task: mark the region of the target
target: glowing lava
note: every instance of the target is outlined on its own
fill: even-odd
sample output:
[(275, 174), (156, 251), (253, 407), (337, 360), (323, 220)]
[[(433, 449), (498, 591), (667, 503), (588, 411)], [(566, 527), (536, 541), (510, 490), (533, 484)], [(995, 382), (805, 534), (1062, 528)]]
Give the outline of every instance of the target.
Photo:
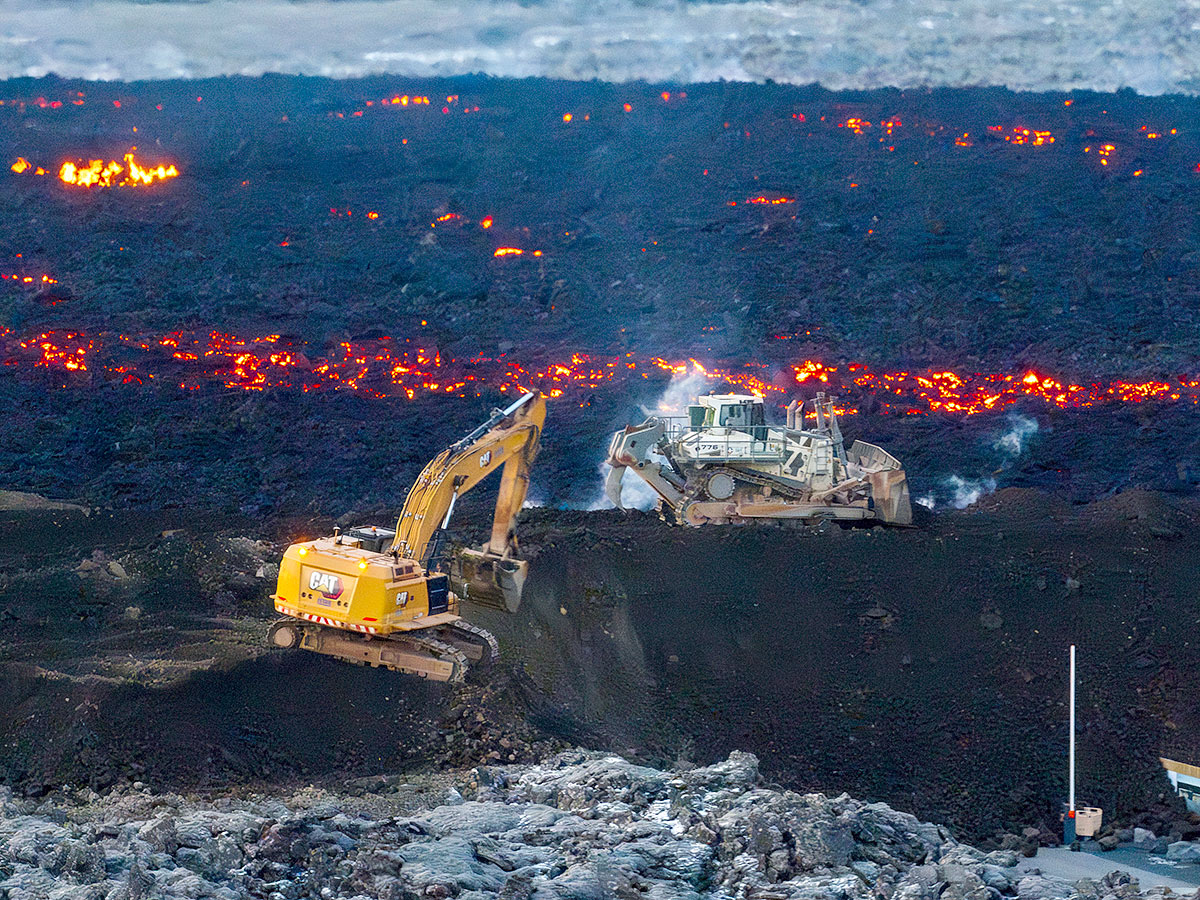
[(781, 405), (794, 396), (820, 389), (838, 396), (841, 413), (852, 416), (867, 402), (876, 408), (911, 415), (940, 414), (966, 416), (996, 412), (1020, 403), (1060, 409), (1077, 409), (1146, 402), (1200, 404), (1200, 375), (1142, 381), (1120, 380), (1073, 383), (1032, 371), (1013, 373), (957, 373), (946, 369), (875, 371), (861, 363), (834, 367), (812, 359), (775, 367), (759, 363), (711, 365), (694, 360), (674, 361), (659, 357), (574, 353), (563, 359), (520, 362), (505, 354), (448, 360), (434, 347), (415, 339), (389, 338), (335, 344), (324, 350), (272, 334), (248, 338), (217, 331), (199, 334), (180, 331), (162, 335), (85, 335), (75, 331), (50, 331), (22, 338), (0, 328), (0, 352), (7, 368), (64, 372), (69, 378), (125, 384), (163, 383), (192, 391), (207, 383), (239, 390), (354, 391), (366, 396), (415, 398), (420, 395), (478, 396), (485, 390), (511, 391), (537, 388), (551, 398), (568, 398), (585, 405), (597, 389), (631, 391), (638, 381), (695, 374), (706, 379), (713, 391), (724, 387), (772, 398)]
[(19, 274), (5, 273), (0, 273), (0, 280), (11, 281), (18, 283), (29, 285), (33, 284), (41, 285), (58, 284), (57, 280), (47, 275), (35, 276)]
[(988, 126), (988, 131), (996, 136), (1001, 137), (1007, 142), (1018, 145), (1042, 146), (1055, 143), (1055, 138), (1050, 131), (1029, 129), (1024, 127), (1012, 127), (1006, 131), (1003, 126)]
[(153, 168), (146, 168), (136, 162), (132, 150), (123, 157), (124, 165), (115, 161), (90, 160), (85, 167), (82, 162), (64, 162), (59, 171), (59, 179), (69, 185), (86, 187), (141, 186), (179, 176), (179, 171), (174, 164), (167, 166), (161, 164)]

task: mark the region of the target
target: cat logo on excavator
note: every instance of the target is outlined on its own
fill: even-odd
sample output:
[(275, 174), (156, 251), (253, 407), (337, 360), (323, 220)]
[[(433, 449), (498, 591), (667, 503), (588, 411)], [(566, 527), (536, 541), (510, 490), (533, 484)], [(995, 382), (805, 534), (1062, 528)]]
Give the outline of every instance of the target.
[(309, 590), (320, 591), (326, 599), (336, 599), (340, 597), (344, 589), (341, 579), (337, 575), (313, 570), (309, 579)]

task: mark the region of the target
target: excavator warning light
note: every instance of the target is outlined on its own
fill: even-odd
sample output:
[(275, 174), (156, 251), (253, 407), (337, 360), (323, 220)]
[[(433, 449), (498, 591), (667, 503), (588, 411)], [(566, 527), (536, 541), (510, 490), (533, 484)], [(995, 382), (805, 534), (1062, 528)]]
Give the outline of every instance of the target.
[(308, 552), (308, 548), (304, 546), (300, 546), (297, 551), (299, 556), (305, 556)]
[(360, 560), (358, 564), (358, 568), (365, 571), (368, 567), (368, 563), (365, 558)]

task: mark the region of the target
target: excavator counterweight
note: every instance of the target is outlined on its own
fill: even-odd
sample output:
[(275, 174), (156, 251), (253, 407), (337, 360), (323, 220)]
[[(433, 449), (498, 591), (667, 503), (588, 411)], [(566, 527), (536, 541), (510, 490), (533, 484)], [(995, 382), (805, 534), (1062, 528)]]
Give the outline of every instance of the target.
[[(494, 410), (489, 420), (430, 460), (410, 490), (395, 527), (363, 526), (335, 532), (333, 536), (291, 545), (284, 554), (273, 605), (284, 616), (269, 628), (268, 643), (280, 648), (298, 647), (360, 664), (385, 667), (439, 681), (461, 681), (471, 664), (488, 664), (498, 653), (495, 637), (459, 616), (460, 598), (513, 613), (518, 609), (528, 564), (516, 557), (516, 518), (527, 494), (530, 469), (538, 451), (545, 417), (545, 399), (530, 392), (503, 410)], [(444, 540), (457, 500), (498, 469), (502, 471), (490, 539), (481, 549), (459, 550), (444, 561)]]

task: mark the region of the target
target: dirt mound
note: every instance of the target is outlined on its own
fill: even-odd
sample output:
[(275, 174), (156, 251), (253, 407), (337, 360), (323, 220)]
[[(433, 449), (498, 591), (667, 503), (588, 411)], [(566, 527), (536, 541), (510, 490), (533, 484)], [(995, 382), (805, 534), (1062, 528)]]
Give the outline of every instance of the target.
[[(1200, 759), (1200, 720), (1192, 703), (1200, 661), (1190, 635), (1198, 538), (1188, 529), (1169, 542), (1113, 525), (1113, 510), (1162, 510), (1190, 518), (1191, 503), (1143, 495), (1077, 509), (1026, 491), (1001, 491), (977, 509), (931, 516), (923, 529), (667, 528), (650, 514), (529, 510), (523, 533), (533, 561), (525, 604), (515, 617), (474, 609), (471, 618), (498, 633), (510, 670), (457, 690), (294, 652), (263, 653), (259, 635), (270, 616), (264, 578), (242, 595), (234, 590), (266, 546), (234, 533), (168, 535), (144, 514), (128, 519), (128, 535), (80, 516), (73, 540), (59, 533), (57, 549), (18, 576), (22, 597), (0, 620), (3, 692), (13, 699), (0, 722), (7, 781), (32, 789), (62, 781), (101, 784), (138, 779), (181, 786), (367, 776), (379, 771), (521, 757), (559, 742), (608, 747), (644, 760), (713, 759), (742, 748), (760, 755), (766, 774), (788, 785), (880, 798), (980, 837), (1053, 822), (1063, 790), (1065, 649), (1072, 641), (1080, 647), (1080, 795), (1118, 819), (1152, 807), (1170, 793), (1156, 757)], [(126, 578), (76, 568), (96, 546), (127, 565)], [(40, 540), (41, 531), (13, 527), (7, 551), (17, 555), (22, 534)]]
[(1120, 528), (1147, 534), (1152, 537), (1162, 539), (1175, 539), (1194, 529), (1197, 521), (1195, 504), (1155, 492), (1140, 490), (1131, 490), (1092, 502), (1080, 511), (1080, 520), (1097, 527), (1109, 527)]

